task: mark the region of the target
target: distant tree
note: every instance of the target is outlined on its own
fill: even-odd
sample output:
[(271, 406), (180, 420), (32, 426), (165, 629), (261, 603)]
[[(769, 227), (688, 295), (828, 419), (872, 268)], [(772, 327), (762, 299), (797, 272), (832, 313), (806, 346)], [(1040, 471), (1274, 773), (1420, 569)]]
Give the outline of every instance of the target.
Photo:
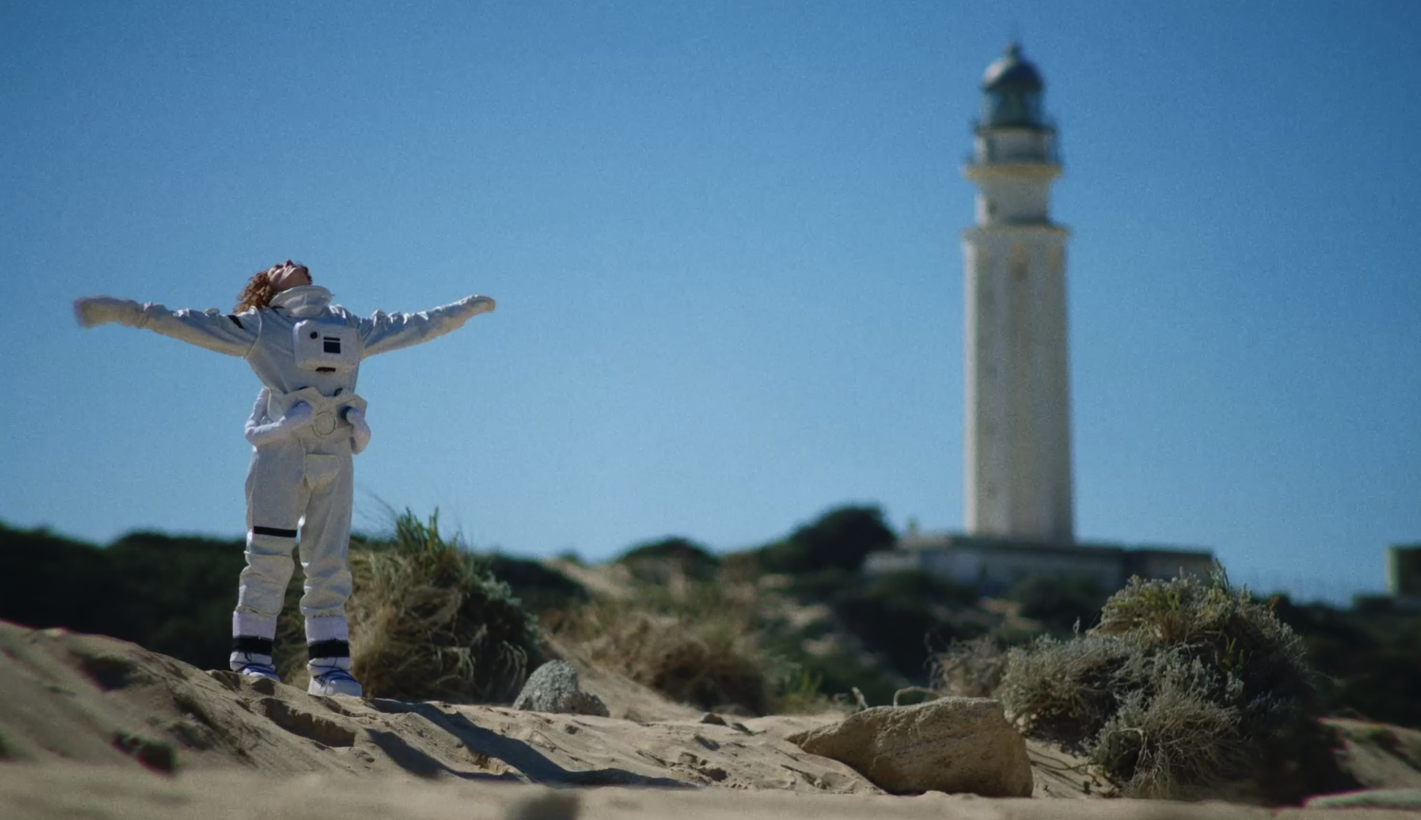
[(823, 598), (850, 631), (861, 639), (865, 646), (886, 660), (891, 668), (917, 683), (924, 679), (930, 658), (953, 641), (967, 640), (983, 634), (987, 628), (978, 618), (962, 617), (963, 610), (972, 608), (978, 599), (975, 590), (919, 570), (909, 570), (868, 577), (851, 576), (836, 568), (805, 579), (807, 583), (795, 585), (798, 590), (821, 585)]
[(784, 573), (803, 573), (835, 568), (857, 572), (868, 553), (890, 548), (896, 542), (896, 534), (884, 523), (882, 510), (876, 506), (844, 506), (830, 510), (814, 521), (798, 528), (786, 538), (761, 549), (760, 560), (763, 571)]
[(205, 668), (224, 667), (230, 644), (230, 618), (236, 595), (237, 578), (244, 564), (242, 541), (170, 536), (157, 533), (130, 533), (105, 548), (58, 536), (44, 529), (20, 530), (0, 524), (0, 618), (36, 628), (61, 627), (78, 632), (102, 634), (136, 643)]
[(720, 565), (720, 559), (702, 545), (683, 537), (673, 536), (636, 545), (616, 559), (616, 563), (628, 566), (635, 576), (651, 582), (664, 581), (668, 570), (678, 571), (693, 580), (708, 580), (714, 577)]
[(1296, 604), (1285, 596), (1277, 596), (1269, 603), (1278, 616), (1301, 636), (1313, 666), (1327, 678), (1323, 690), (1325, 708), (1334, 714), (1359, 715), (1378, 721), (1421, 729), (1421, 698), (1416, 697), (1417, 682), (1421, 677), (1421, 612), (1390, 609), (1339, 609), (1320, 603)]
[(110, 612), (123, 612), (128, 635), (119, 636), (204, 668), (225, 668), (231, 641), (231, 614), (236, 601), (238, 578), (245, 564), (243, 539), (224, 540), (187, 536), (170, 536), (153, 532), (135, 532), (121, 537), (102, 551), (122, 593)]
[(108, 634), (116, 619), (111, 611), (115, 582), (105, 556), (95, 545), (57, 535), (44, 528), (25, 530), (0, 524), (0, 618), (35, 628), (64, 627), (83, 632)]

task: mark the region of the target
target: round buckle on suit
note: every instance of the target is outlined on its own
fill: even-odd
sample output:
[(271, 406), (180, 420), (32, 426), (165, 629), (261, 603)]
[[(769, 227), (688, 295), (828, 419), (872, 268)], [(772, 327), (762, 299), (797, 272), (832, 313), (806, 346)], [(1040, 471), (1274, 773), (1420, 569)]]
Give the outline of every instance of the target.
[(319, 435), (324, 436), (329, 435), (335, 431), (338, 423), (335, 414), (329, 410), (316, 414), (312, 421), (312, 429)]

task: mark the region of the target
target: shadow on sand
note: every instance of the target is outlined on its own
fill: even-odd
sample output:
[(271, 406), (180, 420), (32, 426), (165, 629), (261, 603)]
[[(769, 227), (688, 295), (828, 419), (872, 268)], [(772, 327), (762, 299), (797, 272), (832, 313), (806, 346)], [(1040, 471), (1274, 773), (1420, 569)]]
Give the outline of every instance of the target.
[(493, 775), (485, 773), (456, 771), (405, 742), (391, 732), (367, 730), (369, 738), (398, 765), (418, 777), (435, 777), (445, 773), (466, 779), (539, 783), (552, 786), (643, 786), (669, 788), (697, 788), (693, 785), (675, 779), (643, 775), (615, 768), (574, 771), (564, 769), (526, 742), (504, 736), (475, 724), (462, 714), (446, 712), (429, 703), (373, 698), (366, 701), (380, 712), (416, 714), (462, 741), (471, 752), (499, 760), (522, 774)]

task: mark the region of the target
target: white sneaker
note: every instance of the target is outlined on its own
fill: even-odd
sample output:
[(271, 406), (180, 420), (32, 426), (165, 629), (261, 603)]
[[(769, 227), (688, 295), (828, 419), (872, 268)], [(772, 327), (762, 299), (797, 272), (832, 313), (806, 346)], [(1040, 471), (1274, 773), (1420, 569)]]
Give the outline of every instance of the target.
[(344, 695), (360, 698), (363, 694), (363, 687), (346, 670), (336, 667), (312, 676), (308, 688), (309, 694), (321, 696)]
[(272, 665), (261, 663), (246, 663), (235, 671), (243, 677), (268, 679), (278, 683), (282, 681)]

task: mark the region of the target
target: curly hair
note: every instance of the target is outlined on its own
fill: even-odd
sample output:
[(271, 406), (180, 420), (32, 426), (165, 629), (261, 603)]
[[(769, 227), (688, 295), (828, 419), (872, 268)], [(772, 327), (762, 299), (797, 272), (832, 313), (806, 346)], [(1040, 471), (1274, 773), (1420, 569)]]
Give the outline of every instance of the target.
[(249, 309), (264, 307), (268, 305), (275, 294), (271, 281), (280, 273), (287, 269), (296, 267), (305, 268), (302, 264), (288, 260), (253, 275), (239, 295), (239, 300), (234, 311), (239, 313)]

